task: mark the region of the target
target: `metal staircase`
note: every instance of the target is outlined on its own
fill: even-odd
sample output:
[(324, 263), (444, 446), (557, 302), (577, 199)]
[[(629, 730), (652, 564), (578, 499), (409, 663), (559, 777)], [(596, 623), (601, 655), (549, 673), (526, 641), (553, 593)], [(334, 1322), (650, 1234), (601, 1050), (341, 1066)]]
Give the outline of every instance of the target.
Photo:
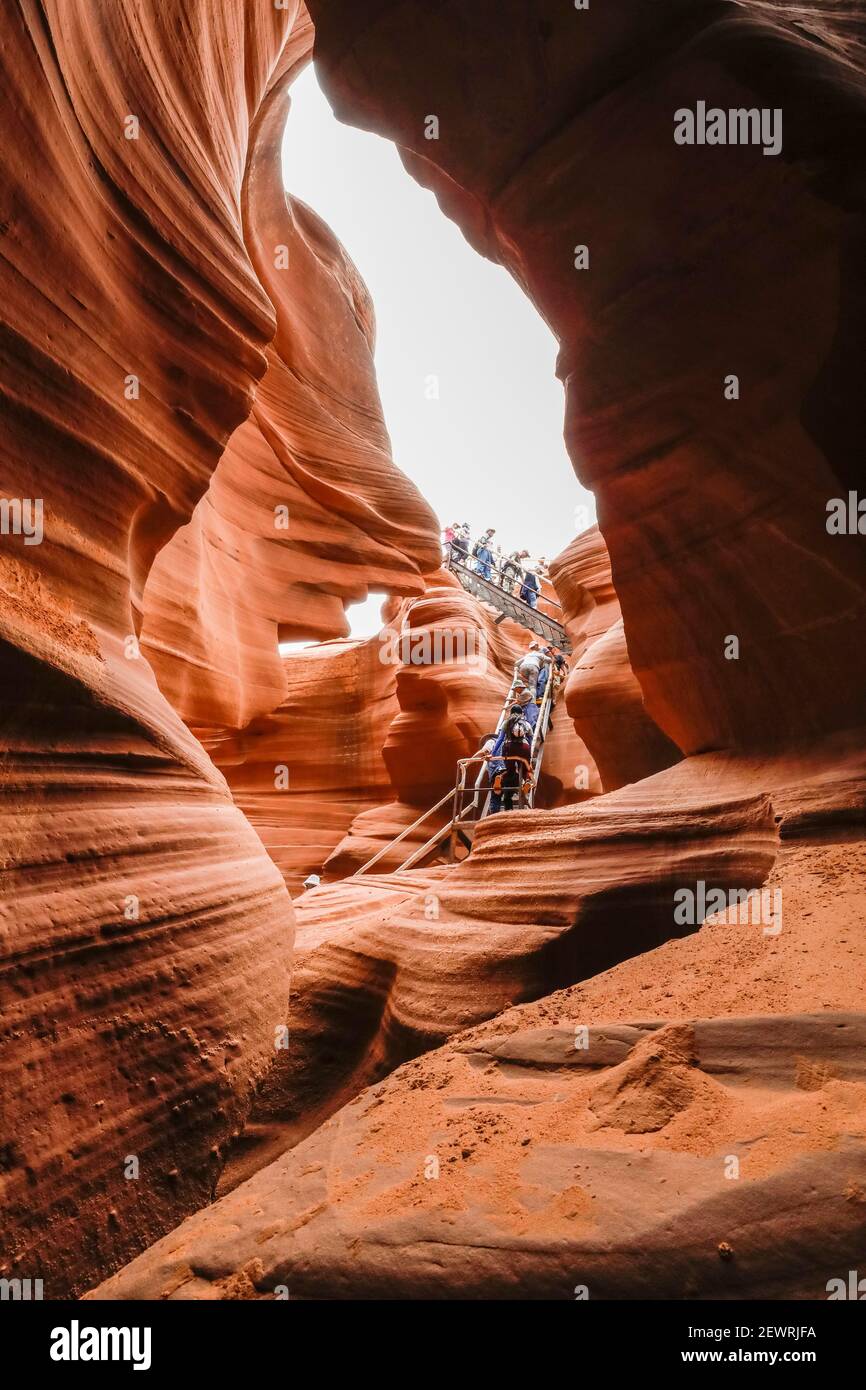
[(547, 643), (567, 653), (571, 652), (571, 645), (564, 627), (560, 622), (526, 603), (495, 581), (486, 579), (475, 571), (470, 564), (459, 558), (452, 547), (444, 563), (446, 568), (455, 574), (464, 588), (477, 599), (498, 609), (500, 617), (494, 620), (499, 623), (507, 616), (523, 627), (533, 631)]
[[(488, 757), (482, 753), (458, 761), (456, 783), (450, 791), (379, 851), (350, 877), (359, 878), (375, 866), (398, 845), (437, 813), (445, 812), (446, 820), (395, 869), (388, 871), (398, 873), (421, 865), (444, 852), (453, 863), (457, 858), (460, 845), (469, 853), (472, 847), (475, 825), (489, 814), (492, 787), (490, 783)], [(548, 674), (531, 744), (529, 764), (525, 769), (529, 786), (528, 792), (519, 791), (517, 804), (520, 809), (533, 807), (542, 765), (546, 735), (548, 731), (554, 704), (555, 672), (551, 658), (544, 658)], [(518, 688), (523, 682), (518, 673), (519, 661), (515, 666), (513, 679), (496, 727), (497, 734), (501, 731), (509, 715)], [(476, 764), (480, 765), (475, 781), (469, 784), (469, 768)]]

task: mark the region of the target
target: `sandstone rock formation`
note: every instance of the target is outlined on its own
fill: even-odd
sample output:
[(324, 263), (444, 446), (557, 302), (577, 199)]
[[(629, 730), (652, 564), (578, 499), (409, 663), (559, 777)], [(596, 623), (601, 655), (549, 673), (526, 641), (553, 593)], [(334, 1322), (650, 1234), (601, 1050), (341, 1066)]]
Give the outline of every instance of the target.
[(277, 333), (267, 350), (268, 369), (258, 387), (252, 413), (231, 438), (212, 482), (190, 521), (163, 549), (153, 567), (145, 593), (144, 648), (162, 688), (187, 722), (200, 729), (221, 725), (242, 730), (256, 716), (270, 713), (288, 691), (277, 641), (299, 638), (320, 639), (347, 633), (343, 604), (365, 598), (368, 588), (420, 595), (425, 574), (439, 565), (438, 523), (412, 484), (393, 466), (373, 370), (374, 317), (366, 288), (334, 235), (307, 206), (283, 194), (280, 173), (280, 145), (288, 106), (287, 89), (277, 88), (259, 122), (257, 148), (246, 181), (244, 211), (254, 266), (277, 311)]
[[(452, 576), (441, 571), (428, 578), (422, 598), (387, 601), (382, 631), (371, 640), (315, 644), (282, 659), (290, 692), (275, 711), (252, 719), (242, 730), (195, 729), (228, 782), (236, 801), (258, 833), (295, 894), (308, 874), (315, 871), (331, 882), (353, 872), (418, 819), (454, 785), (458, 759), (475, 754), (483, 734), (495, 727), (517, 657), (532, 636), (508, 621), (496, 627), (493, 615), (466, 593)], [(563, 708), (548, 741), (537, 800), (541, 807), (569, 804), (601, 790), (594, 764)], [(446, 809), (394, 846), (377, 866), (380, 872), (397, 866), (446, 819)]]
[[(863, 476), (857, 450), (866, 408), (854, 371), (866, 327), (857, 251), (865, 222), (858, 158), (866, 130), (862, 21), (850, 10), (776, 0), (670, 0), (589, 6), (478, 0), (469, 14), (460, 0), (409, 0), (397, 7), (345, 0), (311, 0), (318, 73), (340, 117), (396, 139), (410, 173), (430, 187), (476, 248), (510, 268), (561, 340), (559, 372), (566, 386), (566, 438), (581, 481), (595, 493), (634, 669), (650, 716), (681, 751), (776, 745), (861, 723), (866, 651), (858, 637), (866, 601), (866, 555), (857, 535), (828, 535), (826, 504)], [(685, 147), (674, 142), (674, 112), (702, 100), (715, 108), (783, 108), (783, 153), (765, 158), (760, 147)], [(575, 270), (575, 243), (589, 248), (590, 270)], [(739, 661), (724, 657), (727, 636), (739, 637)], [(739, 399), (725, 399), (728, 375), (739, 377)], [(430, 112), (438, 118), (438, 139), (428, 139)]]
[(46, 6), (6, 5), (2, 17), (3, 381), (0, 445), (3, 496), (41, 500), (45, 535), (38, 546), (4, 533), (0, 553), (3, 774), (2, 1088), (4, 1161), (2, 1274), (43, 1275), (46, 1297), (92, 1282), (94, 1268), (117, 1264), (208, 1198), (222, 1145), (243, 1121), (251, 1088), (273, 1053), (273, 1028), (285, 1014), (292, 918), (285, 886), (209, 761), (162, 695), (136, 644), (133, 616), (154, 553), (191, 513), (233, 429), (247, 413), (275, 319), (244, 247), (240, 197), (250, 126), (298, 12), (246, 14), (240, 2), (199, 10), (184, 23), (185, 4), (125, 8), (51, 0)]
[[(487, 1296), (822, 1297), (828, 1279), (864, 1258), (863, 912), (866, 757), (862, 706), (866, 561), (860, 534), (830, 534), (826, 503), (862, 485), (863, 232), (864, 26), (852, 9), (768, 0), (631, 0), (581, 11), (552, 1), (309, 0), (319, 70), (341, 116), (396, 138), (405, 163), (480, 251), (508, 267), (559, 337), (568, 446), (581, 480), (595, 492), (610, 575), (597, 536), (580, 537), (554, 567), (571, 625), (584, 635), (567, 698), (607, 795), (484, 822), (464, 863), (333, 883), (302, 898), (289, 1049), (271, 1066), (286, 1017), (293, 917), (287, 890), (252, 821), (290, 878), (305, 859), (262, 792), (291, 720), (312, 717), (277, 639), (344, 635), (343, 603), (380, 587), (406, 600), (409, 625), (432, 630), (458, 617), (465, 598), (439, 581), (435, 520), (390, 460), (371, 364), (373, 313), (353, 266), (313, 211), (283, 196), (275, 160), (289, 82), (314, 42), (305, 7), (148, 0), (129, 8), (98, 0), (14, 0), (3, 11), (0, 168), (3, 392), (0, 447), (4, 496), (44, 501), (43, 543), (4, 533), (0, 550), (3, 1202), (2, 1274), (44, 1274), (48, 1298), (88, 1287), (152, 1241), (158, 1242), (95, 1291), (98, 1297), (252, 1297)], [(434, 793), (494, 709), (511, 654), (508, 630), (496, 629), (493, 664), (479, 684), (446, 663), (373, 678), (352, 784), (326, 786), (315, 745), (294, 770), (318, 817), (307, 845), (343, 874)], [(783, 151), (675, 143), (673, 112), (697, 103), (782, 110)], [(770, 920), (706, 913), (704, 889), (772, 894)], [(253, 1146), (234, 1159), (227, 1196), (202, 1212), (261, 1081)], [(550, 796), (565, 803), (578, 735), (566, 740)], [(362, 665), (369, 658), (346, 646), (318, 658)], [(688, 916), (672, 910), (684, 888), (705, 906)], [(224, 762), (248, 821), (206, 748)]]
[(768, 794), (747, 795), (736, 776), (709, 788), (703, 770), (679, 783), (672, 801), (651, 779), (613, 795), (549, 812), (515, 812), (486, 820), (477, 827), (471, 858), (446, 870), (438, 883), (402, 875), (383, 899), (386, 880), (359, 878), (320, 888), (296, 901), (296, 961), (291, 1012), (292, 1046), (279, 1057), (270, 1080), (270, 1110), (295, 1130), (307, 1116), (320, 1117), (412, 1055), (443, 1043), (449, 1036), (514, 1004), (587, 977), (696, 925), (676, 926), (672, 897), (678, 885), (699, 879), (720, 887), (759, 887), (774, 862), (777, 840), (773, 805)]
[(375, 641), (328, 641), (282, 658), (289, 693), (274, 712), (256, 717), (240, 731), (202, 734), (203, 742), (226, 777), (237, 804), (258, 833), (293, 894), (301, 891), (305, 877), (320, 870), (355, 818), (393, 792), (381, 749), (398, 709), (394, 668), (379, 661), (380, 644)]
[[(393, 614), (385, 637), (375, 641), (381, 658), (393, 660), (398, 708), (382, 750), (397, 800), (361, 813), (324, 867), (328, 880), (354, 872), (408, 828), (454, 786), (457, 761), (475, 755), (485, 734), (494, 730), (511, 683), (515, 661), (525, 651), (532, 635), (487, 607), (477, 602), (444, 570), (431, 578), (422, 600), (409, 600)], [(581, 800), (601, 789), (594, 763), (563, 710), (556, 718), (547, 743), (537, 797), (538, 806), (551, 807)], [(424, 822), (377, 862), (378, 873), (396, 867), (447, 818), (447, 804), (440, 818)], [(467, 783), (475, 782), (480, 764), (467, 769)]]
[[(3, 402), (0, 435), (3, 496), (40, 502), (45, 533), (38, 545), (5, 528), (0, 547), (2, 905), (3, 1275), (44, 1275), (46, 1296), (61, 1296), (126, 1258), (209, 1198), (226, 1141), (243, 1125), (253, 1087), (273, 1059), (275, 1030), (285, 1023), (292, 939), (292, 907), (282, 879), (213, 764), (178, 715), (220, 732), (272, 711), (287, 694), (276, 636), (343, 631), (342, 600), (384, 579), (397, 592), (418, 593), (439, 552), (433, 514), (391, 464), (371, 366), (372, 315), (356, 274), (328, 231), (302, 206), (285, 207), (275, 155), (289, 78), (310, 52), (312, 33), (303, 5), (251, 8), (238, 0), (215, 6), (152, 0), (131, 10), (89, 0), (50, 0), (41, 8), (15, 2), (3, 10), (2, 277)], [(303, 573), (318, 591), (326, 556), (333, 576), (329, 598), (297, 615)], [(290, 270), (279, 287), (271, 240), (290, 245)], [(281, 546), (273, 509), (287, 502), (291, 524)], [(342, 575), (323, 533), (353, 555)]]
[[(518, 655), (525, 650), (530, 636), (510, 622), (499, 624), (444, 571), (431, 579), (423, 598), (394, 605), (381, 635), (352, 649), (349, 667), (338, 645), (288, 658), (300, 671), (297, 707), (253, 723), (241, 736), (213, 751), (237, 796), (294, 889), (306, 871), (315, 867), (322, 832), (311, 828), (329, 808), (337, 819), (346, 813), (346, 794), (335, 789), (356, 786), (353, 769), (371, 757), (383, 737), (382, 757), (390, 774), (394, 799), (361, 811), (324, 865), (325, 886), (304, 895), (297, 904), (307, 929), (296, 939), (291, 1048), (278, 1056), (254, 1110), (252, 1135), (243, 1138), (240, 1157), (250, 1163), (250, 1148), (271, 1149), (281, 1133), (297, 1138), (368, 1081), (429, 1044), (430, 1035), (443, 1038), (455, 1027), (448, 996), (455, 992), (464, 1008), (468, 981), (475, 996), (471, 1018), (486, 1017), (502, 1005), (494, 957), (454, 944), (448, 965), (435, 964), (436, 981), (422, 955), (438, 940), (439, 885), (450, 882), (450, 870), (393, 872), (448, 819), (452, 803), (412, 826), (454, 786), (456, 762), (475, 753), (485, 732), (495, 727)], [(566, 805), (599, 792), (593, 761), (560, 706), (547, 742), (537, 805)], [(274, 790), (272, 772), (286, 748), (287, 719), (306, 751), (286, 793)], [(401, 990), (420, 969), (422, 1026), (397, 1026), (391, 1008), (402, 1011)], [(351, 704), (338, 695), (330, 715), (317, 722), (324, 684), (335, 680), (338, 662), (347, 668)], [(525, 965), (530, 993), (537, 988), (533, 959), (538, 939), (532, 931), (508, 947)], [(343, 760), (326, 737), (329, 727), (348, 742)], [(334, 801), (323, 800), (321, 782), (325, 768), (333, 779)], [(384, 849), (368, 876), (348, 878)], [(316, 789), (304, 795), (307, 755)], [(386, 735), (378, 711), (392, 712)], [(359, 729), (354, 707), (365, 709), (365, 725)], [(380, 702), (375, 693), (382, 686), (395, 694)], [(441, 1034), (434, 1017), (438, 1012), (447, 1021)], [(299, 829), (304, 818), (312, 833)]]
[(575, 726), (593, 755), (605, 791), (610, 791), (667, 767), (680, 758), (679, 750), (646, 714), (641, 688), (630, 666), (622, 617), (611, 576), (609, 557), (597, 526), (582, 534), (552, 563), (551, 570), (563, 602), (563, 615), (572, 644), (571, 671), (566, 690), (566, 706)]
[[(637, 956), (576, 987), (509, 1011), (408, 1064), (365, 1092), (290, 1152), (153, 1248), (93, 1293), (96, 1298), (199, 1298), (270, 1297), (278, 1284), (295, 1297), (574, 1297), (583, 1289), (593, 1298), (823, 1298), (827, 1282), (862, 1259), (866, 1184), (866, 1087), (861, 987), (866, 949), (858, 927), (866, 883), (864, 847), (827, 844), (826, 827), (850, 795), (851, 781), (810, 776), (804, 766), (798, 788), (775, 788), (783, 843), (766, 890), (784, 892), (784, 927), (775, 935), (733, 913), (715, 915), (698, 933)], [(687, 763), (644, 784), (673, 779), (681, 797), (697, 772)], [(622, 791), (570, 814), (582, 816), (623, 801)]]
[(804, 1013), (780, 1020), (736, 1016), (671, 1024), (650, 1020), (593, 1027), (576, 1049), (574, 1024), (566, 1009), (562, 1023), (537, 1025), (530, 1016), (498, 1034), (490, 1028), (405, 1067), (230, 1196), (198, 1215), (96, 1291), (97, 1298), (200, 1299), (271, 1296), (279, 1285), (295, 1297), (677, 1298), (826, 1298), (827, 1280), (855, 1263), (862, 1253), (866, 1154), (862, 1119), (866, 1090), (863, 1013)]

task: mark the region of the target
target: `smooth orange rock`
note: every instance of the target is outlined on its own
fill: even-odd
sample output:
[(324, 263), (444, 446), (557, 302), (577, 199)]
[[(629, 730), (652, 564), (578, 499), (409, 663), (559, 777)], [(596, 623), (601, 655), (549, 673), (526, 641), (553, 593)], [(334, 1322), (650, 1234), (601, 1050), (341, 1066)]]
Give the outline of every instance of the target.
[[(514, 664), (535, 636), (509, 620), (496, 624), (497, 613), (465, 592), (453, 575), (443, 571), (431, 578), (422, 600), (409, 600), (393, 614), (388, 630), (377, 641), (381, 659), (394, 661), (398, 710), (388, 730), (382, 753), (398, 800), (361, 813), (324, 868), (329, 880), (354, 872), (453, 789), (459, 760), (476, 755), (485, 734), (494, 731), (513, 678)], [(575, 732), (563, 708), (559, 708), (547, 743), (536, 803), (543, 807), (562, 805), (596, 793), (600, 785), (592, 758)], [(449, 817), (452, 803), (446, 803), (438, 817), (425, 822), (377, 863), (378, 872), (397, 867)], [(467, 785), (473, 785), (482, 765), (472, 763), (467, 769)]]
[(144, 603), (144, 646), (161, 686), (189, 724), (240, 729), (281, 703), (287, 692), (278, 640), (337, 638), (347, 632), (343, 604), (364, 599), (369, 587), (407, 595), (424, 592), (424, 574), (440, 565), (439, 523), (418, 492), (392, 461), (373, 368), (374, 314), (366, 287), (339, 242), (312, 210), (284, 193), (281, 172), (281, 142), (289, 103), (287, 87), (271, 92), (256, 124), (256, 145), (244, 185), (244, 219), (254, 267), (276, 310), (277, 332), (267, 351), (267, 367), (249, 416), (231, 438), (208, 489), (189, 522), (160, 553), (149, 578)]
[[(531, 23), (525, 6), (478, 0), (468, 20), (462, 0), (412, 0), (387, 10), (351, 0), (310, 0), (319, 76), (339, 117), (396, 139), (405, 163), (480, 251), (510, 269), (560, 339), (558, 372), (566, 387), (566, 442), (582, 482), (594, 492), (624, 621), (628, 652), (650, 717), (683, 753), (778, 746), (861, 724), (865, 680), (866, 553), (860, 536), (827, 534), (827, 504), (863, 479), (858, 443), (866, 431), (866, 401), (857, 374), (866, 324), (857, 253), (864, 222), (862, 199), (854, 195), (865, 128), (863, 33), (846, 12), (818, 4), (717, 5), (706, 0), (547, 5)], [(674, 141), (674, 112), (702, 100), (723, 108), (783, 109), (782, 155), (767, 158), (760, 147), (681, 146)], [(589, 270), (576, 269), (576, 245), (588, 248)], [(726, 379), (738, 377), (738, 399), (726, 399)], [(725, 655), (730, 635), (739, 638), (739, 659)], [(438, 117), (438, 139), (429, 138), (428, 114)]]
[(256, 830), (293, 893), (301, 892), (304, 879), (312, 872), (318, 873), (355, 818), (393, 793), (381, 748), (398, 709), (394, 668), (378, 661), (380, 646), (376, 640), (327, 642), (283, 657), (289, 694), (275, 711), (252, 720), (242, 731), (202, 737), (230, 785), (236, 802)]
[[(528, 892), (494, 895), (484, 862), (529, 843), (525, 816), (500, 817), (468, 862), (422, 891), (440, 898), (440, 918), (427, 924), (401, 884), (368, 885), (366, 940), (403, 942), (400, 967), (381, 952), (359, 952), (357, 968), (345, 950), (348, 934), (324, 914), (332, 889), (312, 894), (300, 938), (312, 948), (303, 970), (324, 950), (342, 958), (340, 995), (326, 999), (335, 1018), (356, 1007), (365, 1020), (370, 1081), (385, 1072), (382, 1048), (405, 1046), (406, 1030), (426, 1027), (428, 1042), (456, 1027), (452, 1040), (373, 1085), (308, 1138), (94, 1291), (95, 1298), (222, 1298), (228, 1277), (257, 1259), (254, 1288), (264, 1298), (281, 1282), (306, 1297), (573, 1297), (579, 1284), (594, 1298), (825, 1298), (827, 1281), (855, 1260), (863, 1238), (858, 1196), (866, 1179), (861, 932), (866, 861), (862, 844), (832, 843), (832, 829), (861, 797), (863, 757), (840, 745), (796, 764), (706, 758), (688, 760), (641, 784), (544, 817), (552, 833), (532, 836), (530, 856), (547, 855), (533, 891), (534, 916), (550, 923), (546, 951), (540, 926), (533, 933), (549, 973), (592, 953), (596, 977), (460, 1033), (478, 1006), (480, 977), (505, 981), (526, 947), (516, 922)], [(602, 956), (628, 950), (622, 934), (670, 923), (675, 886), (703, 876), (720, 885), (763, 883), (784, 902), (782, 930), (771, 934), (737, 910), (710, 918), (700, 930), (604, 970)], [(750, 781), (767, 789), (768, 806), (705, 799)], [(661, 799), (678, 806), (679, 826), (657, 814)], [(722, 1241), (735, 1245), (733, 1266), (717, 1258)], [(371, 1046), (370, 1015), (387, 1024)], [(469, 916), (481, 892), (486, 921)], [(575, 859), (581, 864), (581, 887), (566, 869)], [(386, 890), (398, 906), (382, 914)]]
[(640, 686), (631, 669), (620, 608), (612, 581), (608, 554), (597, 526), (577, 537), (552, 563), (551, 570), (563, 602), (563, 614), (572, 644), (571, 670), (566, 689), (566, 706), (577, 731), (592, 753), (606, 792), (654, 773), (680, 759), (680, 752), (647, 715)]
[[(597, 502), (611, 569), (577, 579), (575, 615), (588, 621), (570, 698), (610, 792), (575, 806), (490, 818), (462, 865), (334, 885), (300, 901), (300, 969), (289, 1065), (272, 1069), (265, 1086), (274, 1124), (316, 1123), (365, 1085), (399, 1069), (222, 1202), (190, 1219), (97, 1292), (104, 1297), (267, 1296), (279, 1282), (308, 1296), (572, 1296), (577, 1266), (594, 1296), (816, 1297), (862, 1250), (862, 949), (849, 935), (862, 916), (866, 563), (860, 536), (827, 531), (827, 501), (860, 485), (863, 425), (861, 256), (862, 37), (848, 15), (813, 5), (720, 6), (712, 0), (545, 7), (541, 18), (497, 0), (391, 5), (312, 0), (318, 66), (343, 115), (395, 136), (407, 164), (480, 250), (510, 268), (559, 337), (568, 447)], [(4, 536), (0, 556), (4, 857), (4, 1075), (6, 1275), (51, 1268), (48, 1297), (84, 1287), (208, 1198), (227, 1138), (241, 1127), (284, 1020), (292, 918), (283, 881), (179, 712), (256, 787), (287, 725), (261, 723), (240, 751), (226, 735), (273, 718), (289, 696), (277, 636), (341, 634), (343, 601), (375, 584), (432, 606), (418, 628), (487, 625), (456, 596), (425, 591), (439, 558), (431, 513), (391, 465), (370, 367), (371, 313), (354, 269), (311, 211), (283, 205), (274, 168), (285, 84), (313, 41), (304, 8), (144, 0), (128, 13), (102, 0), (47, 0), (4, 12), (1, 177), (16, 193), (3, 226), (3, 489), (45, 501), (45, 542)], [(455, 666), (395, 672), (398, 707), (382, 757), (399, 799), (383, 803), (382, 824), (433, 793), (491, 711), (506, 662), (476, 682)], [(700, 101), (784, 109), (784, 153), (676, 145), (673, 111)], [(782, 929), (676, 918), (676, 894), (693, 882), (783, 895)], [(746, 1182), (726, 1183), (722, 1159), (743, 1153)], [(286, 544), (272, 536), (273, 507), (288, 505)], [(372, 726), (358, 755), (375, 783)], [(571, 1055), (585, 1026), (590, 1075)], [(426, 1180), (430, 1155), (443, 1162), (444, 1184)], [(574, 264), (578, 237), (591, 255), (588, 274)], [(730, 1230), (751, 1232), (745, 1260)]]

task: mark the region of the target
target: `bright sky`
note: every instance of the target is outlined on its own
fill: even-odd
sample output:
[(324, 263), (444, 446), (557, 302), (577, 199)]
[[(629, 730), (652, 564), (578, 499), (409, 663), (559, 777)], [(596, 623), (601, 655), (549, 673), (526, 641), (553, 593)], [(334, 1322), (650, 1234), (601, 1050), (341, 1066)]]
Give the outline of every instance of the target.
[[(283, 149), (284, 185), (323, 217), (343, 243), (369, 287), (377, 318), (376, 370), (395, 462), (415, 483), (444, 525), (455, 520), (468, 522), (474, 536), (492, 525), (505, 552), (526, 547), (533, 559), (553, 557), (595, 518), (594, 499), (577, 482), (562, 440), (564, 393), (555, 376), (556, 340), (508, 272), (477, 255), (432, 197), (407, 174), (392, 142), (337, 122), (309, 67), (295, 83)], [(377, 632), (381, 597), (348, 611), (354, 636)], [(438, 399), (430, 399), (432, 377), (438, 380)]]

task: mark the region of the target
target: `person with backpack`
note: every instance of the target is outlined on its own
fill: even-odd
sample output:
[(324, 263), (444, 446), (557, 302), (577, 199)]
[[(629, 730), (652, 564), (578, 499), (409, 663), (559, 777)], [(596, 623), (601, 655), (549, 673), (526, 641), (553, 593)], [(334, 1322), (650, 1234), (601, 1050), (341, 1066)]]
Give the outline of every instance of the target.
[(528, 686), (523, 686), (517, 690), (516, 698), (521, 707), (522, 714), (525, 721), (529, 726), (532, 738), (540, 712), (540, 701), (534, 696)]
[(476, 571), (483, 579), (490, 580), (493, 561), (493, 554), (489, 546), (488, 537), (484, 536), (473, 552), (476, 562)]
[(502, 569), (502, 583), (507, 592), (513, 593), (516, 582), (522, 578), (522, 561), (529, 556), (527, 550), (512, 552), (504, 562)]
[(538, 641), (532, 641), (525, 655), (518, 662), (517, 673), (530, 690), (534, 697), (537, 693), (537, 687), (542, 665), (542, 658)]
[(534, 572), (531, 568), (527, 568), (524, 573), (519, 597), (525, 603), (535, 609), (538, 599), (539, 587), (538, 580)]
[(500, 756), (490, 766), (493, 788), (490, 806), (490, 814), (494, 814), (503, 809), (510, 812), (514, 807), (514, 798), (531, 786), (531, 775), (528, 764), (530, 759), (532, 731), (524, 716), (523, 708), (518, 702), (511, 706), (510, 712), (503, 729)]

